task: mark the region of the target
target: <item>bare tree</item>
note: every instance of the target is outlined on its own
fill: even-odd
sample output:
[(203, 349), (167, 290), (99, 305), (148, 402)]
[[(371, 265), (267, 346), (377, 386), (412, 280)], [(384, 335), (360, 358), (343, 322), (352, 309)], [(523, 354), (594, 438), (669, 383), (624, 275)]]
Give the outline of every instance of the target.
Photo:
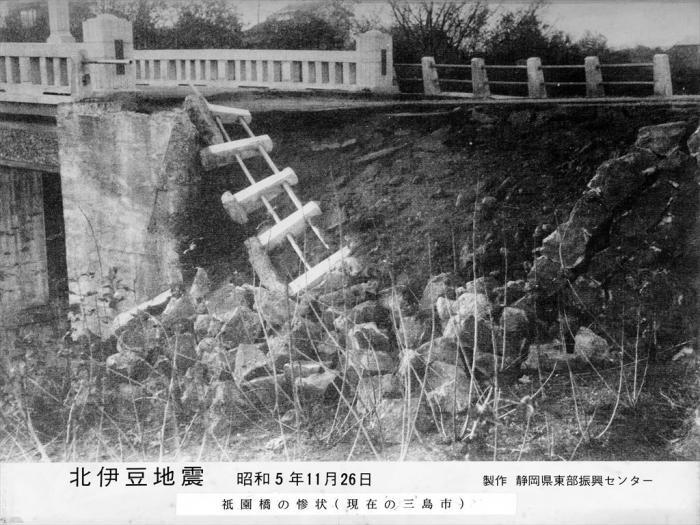
[(394, 19), (393, 33), (398, 42), (399, 60), (416, 60), (423, 56), (430, 55), (441, 61), (453, 60), (470, 55), (479, 48), (485, 37), (488, 21), (491, 11), (483, 0), (471, 3), (465, 2), (423, 2), (418, 5), (398, 0), (388, 0)]

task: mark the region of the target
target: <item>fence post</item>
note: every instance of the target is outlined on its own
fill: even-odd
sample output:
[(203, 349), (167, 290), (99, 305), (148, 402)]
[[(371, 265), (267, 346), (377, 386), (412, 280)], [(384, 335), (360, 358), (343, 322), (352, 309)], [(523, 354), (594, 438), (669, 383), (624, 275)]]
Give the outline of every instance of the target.
[(473, 96), (477, 98), (483, 98), (490, 97), (490, 91), (484, 58), (472, 58), (471, 63), (472, 86)]
[(586, 88), (586, 97), (604, 97), (604, 90), (602, 82), (602, 72), (598, 56), (587, 56), (584, 61)]
[[(394, 83), (393, 50), (393, 41), (390, 35), (377, 30), (372, 30), (356, 36), (356, 45), (357, 62), (356, 71), (356, 79), (358, 87), (368, 89), (375, 92), (392, 92), (398, 90)], [(318, 78), (322, 77), (320, 67), (316, 73)], [(329, 70), (329, 76), (333, 77), (335, 71)]]
[(541, 60), (539, 57), (531, 57), (527, 59), (528, 96), (531, 98), (546, 98), (547, 96), (543, 70)]
[[(102, 14), (83, 22), (84, 47), (90, 60), (111, 59), (122, 59), (133, 60), (133, 31), (131, 22), (109, 14)], [(133, 62), (129, 64), (89, 64), (88, 68), (92, 85), (95, 90), (103, 91), (130, 90), (135, 89), (135, 74)], [(155, 72), (151, 71), (151, 78), (155, 78)]]
[(673, 95), (671, 74), (669, 58), (667, 54), (654, 54), (653, 60), (654, 95), (664, 97), (669, 97)]
[(435, 61), (433, 57), (422, 57), (421, 61), (423, 85), (425, 95), (439, 95), (441, 91), (439, 83), (437, 68), (435, 66)]

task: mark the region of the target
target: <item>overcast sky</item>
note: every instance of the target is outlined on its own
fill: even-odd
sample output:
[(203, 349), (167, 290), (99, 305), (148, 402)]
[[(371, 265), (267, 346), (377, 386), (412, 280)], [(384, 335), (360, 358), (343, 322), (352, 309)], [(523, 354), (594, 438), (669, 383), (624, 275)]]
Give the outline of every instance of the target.
[[(578, 38), (586, 29), (606, 35), (609, 45), (616, 47), (641, 44), (651, 46), (670, 46), (677, 43), (700, 43), (700, 0), (550, 0), (547, 6), (543, 8), (542, 14), (545, 21)], [(246, 26), (252, 25), (280, 9), (301, 0), (235, 0), (234, 2)], [(356, 11), (359, 15), (374, 13), (386, 21), (390, 21), (389, 11), (384, 0), (364, 0), (358, 4)], [(498, 9), (515, 9), (526, 6), (528, 2), (505, 0), (490, 0), (489, 4)]]

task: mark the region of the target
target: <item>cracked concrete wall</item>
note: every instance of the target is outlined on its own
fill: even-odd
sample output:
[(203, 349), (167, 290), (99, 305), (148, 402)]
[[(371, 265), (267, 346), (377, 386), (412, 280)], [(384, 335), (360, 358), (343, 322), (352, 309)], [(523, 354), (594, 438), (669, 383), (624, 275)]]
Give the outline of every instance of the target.
[(147, 114), (124, 110), (120, 102), (86, 102), (61, 106), (57, 115), (59, 151), (66, 237), (66, 256), (70, 303), (75, 329), (77, 317), (85, 321), (79, 331), (86, 329), (96, 335), (105, 336), (113, 316), (163, 291), (167, 286), (169, 270), (178, 263), (175, 226), (178, 214), (197, 193), (200, 181), (196, 156), (198, 151), (196, 131), (183, 111), (177, 110)]

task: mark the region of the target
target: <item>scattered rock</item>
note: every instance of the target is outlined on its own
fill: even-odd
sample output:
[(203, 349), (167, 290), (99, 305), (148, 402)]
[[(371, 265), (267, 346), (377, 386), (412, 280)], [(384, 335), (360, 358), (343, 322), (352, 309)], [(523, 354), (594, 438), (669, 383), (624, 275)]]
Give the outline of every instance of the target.
[(180, 331), (186, 331), (193, 321), (196, 314), (195, 308), (187, 293), (177, 297), (172, 297), (161, 316), (161, 323), (167, 330)]
[(235, 367), (233, 376), (236, 383), (240, 385), (245, 380), (250, 380), (259, 377), (269, 375), (268, 358), (262, 351), (258, 345), (250, 344), (242, 344), (237, 348), (235, 360)]
[(410, 348), (415, 349), (422, 343), (430, 332), (430, 328), (420, 321), (417, 316), (401, 316), (399, 324), (395, 329), (396, 337), (401, 348)]
[(234, 370), (235, 358), (223, 348), (215, 345), (213, 348), (209, 348), (205, 351), (201, 352), (199, 356), (200, 363), (204, 366), (210, 380), (227, 380), (232, 378), (232, 371)]
[(486, 114), (475, 109), (472, 109), (471, 114), (471, 120), (476, 122), (480, 124), (488, 125), (495, 124), (498, 120), (497, 118)]
[(428, 368), (425, 378), (426, 391), (428, 389), (427, 399), (433, 408), (444, 414), (457, 414), (462, 412), (468, 408), (469, 404), (469, 380), (467, 375), (461, 366), (457, 366), (439, 361), (434, 361)]
[(263, 288), (258, 288), (254, 297), (254, 308), (262, 317), (268, 325), (273, 328), (281, 326), (294, 318), (297, 304), (283, 295)]
[(511, 126), (516, 127), (522, 127), (529, 124), (532, 119), (532, 112), (528, 111), (513, 111), (508, 117), (508, 121)]
[(324, 364), (313, 362), (300, 362), (287, 363), (283, 364), (283, 373), (288, 384), (292, 385), (297, 378), (310, 376), (310, 375), (322, 373), (326, 367)]
[(586, 360), (606, 360), (610, 357), (609, 353), (610, 349), (609, 345), (605, 339), (599, 336), (587, 327), (581, 327), (575, 336), (574, 355), (582, 358)]
[(360, 283), (334, 292), (323, 294), (318, 297), (318, 302), (325, 306), (329, 306), (351, 308), (356, 305), (376, 297), (378, 285), (377, 281), (369, 281), (364, 283)]
[(294, 384), (300, 398), (303, 402), (310, 403), (326, 402), (334, 400), (338, 398), (339, 390), (340, 386), (337, 384), (339, 377), (337, 372), (330, 370), (296, 378)]
[(175, 352), (175, 361), (176, 367), (180, 372), (184, 372), (195, 363), (197, 356), (196, 348), (197, 346), (196, 339), (192, 333), (187, 332), (185, 333), (177, 333), (169, 340), (169, 344), (166, 348), (166, 354), (172, 358), (172, 352)]
[(696, 159), (698, 166), (700, 166), (700, 126), (690, 137), (687, 142), (687, 145), (690, 155)]
[(454, 298), (455, 279), (453, 274), (449, 273), (443, 273), (430, 278), (424, 289), (419, 305), (421, 311), (432, 311), (435, 307), (438, 298), (443, 297), (450, 299)]
[(240, 306), (249, 307), (248, 294), (243, 288), (237, 287), (232, 284), (226, 284), (208, 295), (205, 302), (207, 307), (208, 313), (218, 319), (223, 320), (226, 315)]
[(505, 307), (501, 314), (500, 324), (502, 337), (505, 344), (498, 344), (497, 349), (497, 353), (503, 353), (505, 346), (505, 354), (506, 358), (519, 358), (527, 348), (530, 332), (530, 325), (528, 317), (525, 311), (521, 309), (510, 307)]
[(115, 382), (124, 382), (130, 380), (142, 380), (149, 374), (149, 367), (146, 361), (136, 353), (130, 352), (119, 352), (108, 356), (105, 364), (111, 379)]
[(223, 316), (224, 323), (218, 335), (222, 343), (228, 348), (235, 348), (241, 344), (256, 342), (263, 333), (263, 329), (259, 315), (251, 310), (246, 306), (240, 306)]
[(535, 345), (533, 344), (529, 346), (527, 359), (521, 364), (521, 368), (525, 370), (533, 370), (550, 371), (557, 367), (567, 367), (567, 362), (571, 363), (575, 355), (566, 353), (560, 342), (555, 343), (551, 343)]
[(464, 288), (464, 292), (472, 294), (482, 294), (489, 298), (494, 297), (496, 288), (498, 285), (497, 281), (491, 276), (487, 276), (485, 277), (480, 277), (467, 283)]
[(397, 285), (380, 291), (378, 295), (379, 304), (390, 313), (391, 318), (398, 319), (405, 315), (409, 315), (410, 309), (409, 302), (406, 297), (407, 291), (405, 286)]
[(353, 307), (349, 316), (350, 320), (355, 324), (359, 324), (373, 322), (376, 324), (385, 325), (388, 321), (388, 312), (380, 305), (378, 301), (365, 301)]
[(189, 295), (197, 308), (200, 303), (204, 304), (204, 299), (210, 291), (210, 281), (207, 272), (202, 268), (198, 267), (196, 273), (189, 291)]
[(348, 346), (352, 351), (367, 350), (386, 352), (390, 352), (390, 343), (389, 338), (385, 331), (379, 329), (375, 323), (365, 323), (357, 324), (348, 330), (347, 336)]
[(194, 333), (200, 340), (208, 335), (210, 325), (213, 318), (207, 314), (201, 314), (196, 317), (194, 324)]
[(385, 444), (402, 443), (409, 441), (416, 433), (428, 433), (436, 430), (435, 418), (425, 398), (419, 403), (418, 398), (412, 399), (402, 399), (380, 398), (376, 402), (368, 406), (362, 404), (358, 408), (359, 415), (366, 417), (365, 424), (368, 431), (374, 436)]
[(396, 376), (392, 374), (364, 376), (358, 382), (355, 388), (356, 401), (359, 406), (367, 408), (375, 407), (383, 398), (397, 399), (402, 397), (402, 389)]
[(240, 386), (243, 393), (243, 397), (254, 406), (259, 409), (265, 409), (270, 411), (279, 410), (280, 412), (291, 405), (291, 399), (289, 390), (285, 386), (285, 381), (284, 374), (278, 374), (274, 376), (266, 376), (242, 382)]

